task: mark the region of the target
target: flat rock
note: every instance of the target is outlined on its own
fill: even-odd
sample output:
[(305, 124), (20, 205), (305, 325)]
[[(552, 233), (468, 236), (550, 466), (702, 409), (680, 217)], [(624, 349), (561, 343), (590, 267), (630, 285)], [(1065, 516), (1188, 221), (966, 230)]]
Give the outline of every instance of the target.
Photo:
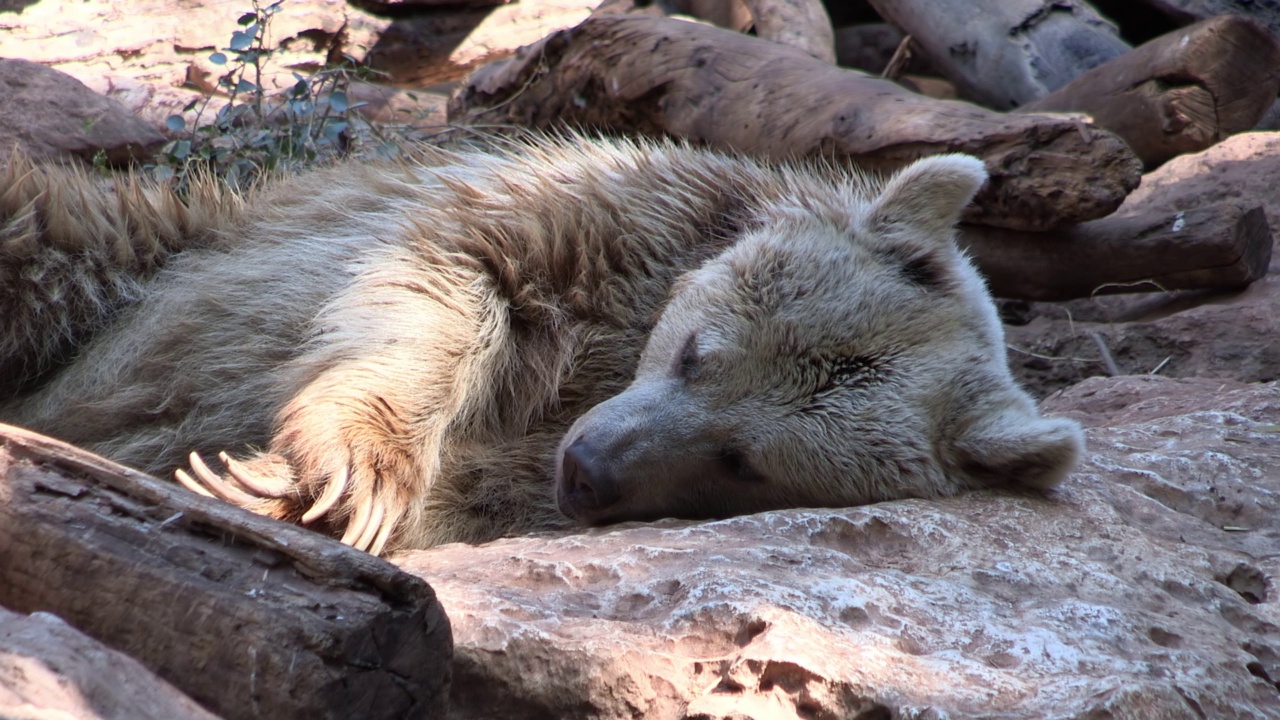
[[(1153, 372), (1175, 377), (1220, 377), (1252, 382), (1280, 378), (1280, 343), (1265, 340), (1280, 337), (1280, 252), (1273, 252), (1269, 275), (1242, 291), (1206, 291), (1120, 295), (1063, 303), (1036, 303), (1020, 308), (1018, 326), (1006, 327), (1010, 365), (1026, 386), (1042, 396), (1088, 377), (1108, 373), (1098, 344), (1102, 342), (1120, 372), (1133, 374)], [(1144, 211), (1179, 211), (1218, 202), (1232, 202), (1247, 207), (1263, 207), (1272, 228), (1280, 227), (1280, 193), (1276, 193), (1276, 178), (1280, 176), (1280, 133), (1255, 132), (1238, 134), (1200, 153), (1181, 156), (1143, 176), (1141, 185), (1125, 201), (1116, 214)]]
[(112, 164), (123, 164), (132, 159), (145, 159), (165, 141), (164, 136), (131, 113), (119, 102), (100, 95), (69, 75), (34, 62), (0, 58), (0, 93), (5, 99), (0, 105), (0, 153), (7, 154), (15, 144), (33, 158), (51, 159), (69, 155), (91, 160), (101, 151)]
[(1092, 379), (1053, 398), (1050, 411), (1078, 417), (1090, 426), (1087, 459), (1061, 488), (1046, 496), (992, 490), (939, 500), (908, 500), (842, 510), (790, 510), (704, 523), (673, 521), (599, 529), (572, 535), (513, 538), (478, 547), (454, 545), (402, 555), (396, 563), (430, 580), (451, 618), (455, 635), (453, 718), (1084, 718), (1280, 718), (1280, 622), (1274, 577), (1280, 570), (1280, 385), (1150, 377)]
[(215, 716), (132, 659), (79, 632), (54, 615), (41, 612), (23, 615), (0, 608), (0, 718), (7, 720), (218, 720)]

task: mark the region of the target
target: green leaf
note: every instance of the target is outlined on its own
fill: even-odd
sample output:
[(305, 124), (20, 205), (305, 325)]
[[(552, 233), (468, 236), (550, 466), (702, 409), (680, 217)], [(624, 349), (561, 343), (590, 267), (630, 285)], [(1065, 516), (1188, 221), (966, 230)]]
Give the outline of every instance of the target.
[(246, 26), (254, 23), (257, 19), (257, 14), (252, 12), (248, 12), (241, 15), (237, 20), (237, 24), (241, 26)]
[(329, 104), (335, 111), (340, 113), (345, 112), (348, 108), (348, 103), (346, 94), (340, 91), (331, 93), (329, 100)]
[(170, 115), (165, 121), (166, 128), (173, 132), (179, 132), (185, 129), (185, 121), (183, 116), (174, 114), (176, 115)]
[[(243, 51), (249, 49), (252, 45), (256, 34), (248, 29), (244, 31), (237, 31), (232, 34), (229, 46), (232, 51)], [(251, 29), (256, 31), (256, 27)]]
[(185, 160), (190, 155), (191, 149), (191, 142), (188, 140), (182, 140), (175, 143), (172, 153), (173, 157), (179, 160)]
[(235, 89), (235, 93), (249, 93), (257, 91), (259, 89), (257, 85), (250, 81), (242, 79), (237, 82)]
[(226, 64), (227, 58), (225, 54), (221, 52), (215, 52), (209, 56), (209, 61), (214, 64), (220, 66)]

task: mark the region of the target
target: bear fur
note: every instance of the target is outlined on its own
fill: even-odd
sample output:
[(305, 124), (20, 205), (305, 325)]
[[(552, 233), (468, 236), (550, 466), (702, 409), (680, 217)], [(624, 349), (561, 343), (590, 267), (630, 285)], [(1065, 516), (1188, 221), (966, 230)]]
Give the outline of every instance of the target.
[[(147, 471), (178, 474), (189, 486), (275, 517), (311, 524), (369, 551), (488, 539), (537, 529), (664, 517), (713, 518), (777, 508), (846, 506), (904, 497), (932, 497), (1009, 482), (1047, 489), (1069, 473), (1082, 447), (1080, 428), (1068, 420), (1042, 418), (1007, 370), (1002, 329), (982, 280), (952, 241), (954, 223), (987, 176), (980, 161), (961, 155), (926, 157), (882, 182), (829, 163), (773, 164), (668, 141), (629, 141), (571, 136), (452, 151), (425, 149), (410, 162), (352, 162), (277, 181), (240, 196), (199, 181), (185, 199), (135, 178), (107, 187), (88, 174), (9, 163), (0, 202), (0, 364), (24, 375), (0, 404), (0, 419), (50, 434)], [(220, 474), (201, 459), (224, 450)]]

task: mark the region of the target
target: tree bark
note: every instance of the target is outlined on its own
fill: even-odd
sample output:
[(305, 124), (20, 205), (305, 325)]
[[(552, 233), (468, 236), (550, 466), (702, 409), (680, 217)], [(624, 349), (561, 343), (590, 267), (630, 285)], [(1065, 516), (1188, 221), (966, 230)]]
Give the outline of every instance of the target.
[(448, 621), (428, 585), (385, 562), (305, 529), (261, 517), (219, 501), (201, 497), (60, 442), (0, 424), (0, 604), (20, 612), (50, 611), (90, 636), (133, 657), (198, 702), (228, 719), (433, 717), (442, 713), (449, 681), (452, 646)]
[(1266, 275), (1273, 247), (1272, 237), (1262, 208), (1245, 209), (1232, 204), (1216, 204), (1181, 212), (1163, 212), (1107, 217), (1054, 233), (1034, 234), (973, 227), (963, 227), (958, 244), (969, 253), (997, 297), (1045, 301), (1060, 301), (1103, 294), (1242, 287)]
[(1096, 124), (1122, 137), (1150, 168), (1180, 154), (1203, 150), (1230, 135), (1256, 126), (1275, 100), (1280, 87), (1280, 43), (1264, 26), (1240, 16), (1223, 16), (1165, 35), (1086, 73), (1047, 96), (1020, 108), (1029, 112), (1079, 111), (1091, 115)]
[(997, 109), (1012, 109), (1054, 91), (1083, 72), (1130, 50), (1112, 25), (1105, 21), (1084, 0), (871, 0), (881, 16), (913, 37), (923, 49), (931, 64), (955, 84), (963, 96)]
[(655, 17), (598, 16), (475, 73), (450, 101), (450, 121), (463, 124), (550, 127), (561, 123), (655, 134), (664, 132), (717, 146), (777, 157), (847, 155), (867, 169), (887, 171), (924, 156), (944, 152), (966, 152), (982, 158), (992, 176), (966, 217), (973, 222), (1031, 231), (1060, 227), (1109, 214), (1138, 183), (1141, 164), (1125, 144), (1113, 135), (1068, 117), (1000, 114), (965, 103), (927, 99), (888, 82), (821, 62), (794, 48), (695, 23)]

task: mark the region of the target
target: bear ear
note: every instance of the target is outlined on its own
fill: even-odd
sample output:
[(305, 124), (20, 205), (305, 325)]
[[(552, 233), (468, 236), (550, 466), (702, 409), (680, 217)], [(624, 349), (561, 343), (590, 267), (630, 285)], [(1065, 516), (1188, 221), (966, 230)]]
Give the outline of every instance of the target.
[(868, 215), (868, 228), (874, 233), (915, 236), (924, 233), (929, 240), (949, 238), (962, 212), (989, 176), (982, 161), (974, 157), (960, 154), (943, 154), (924, 158), (899, 171), (887, 182), (873, 203)]
[(1056, 485), (1074, 468), (1083, 450), (1083, 434), (1078, 424), (1070, 420), (1058, 418), (1043, 418), (1022, 402), (1016, 406), (970, 422), (943, 453), (949, 470), (970, 478), (978, 485), (1019, 484), (1040, 489), (1047, 489)]

